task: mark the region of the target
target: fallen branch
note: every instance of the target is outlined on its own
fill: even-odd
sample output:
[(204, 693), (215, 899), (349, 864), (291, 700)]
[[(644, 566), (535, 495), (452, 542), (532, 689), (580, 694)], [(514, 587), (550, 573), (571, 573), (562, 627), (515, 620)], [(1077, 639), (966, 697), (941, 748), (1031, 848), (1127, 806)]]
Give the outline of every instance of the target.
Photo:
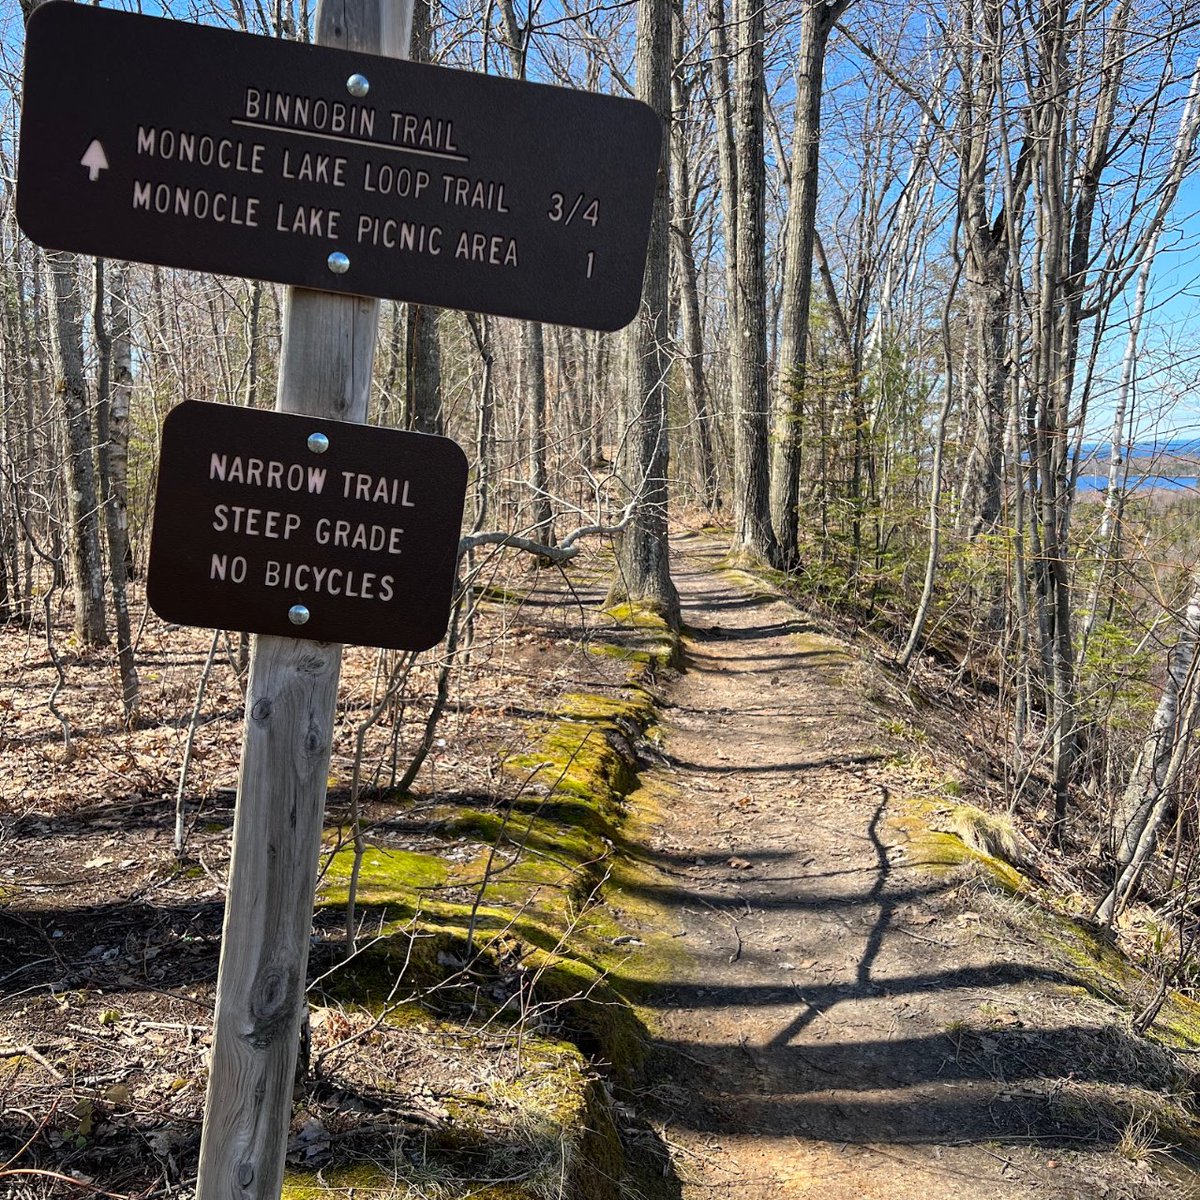
[(84, 1188), (98, 1195), (110, 1198), (110, 1200), (130, 1200), (129, 1196), (107, 1191), (88, 1181), (49, 1170), (33, 1168), (0, 1169), (0, 1179), (15, 1176), (33, 1176), (46, 1178), (75, 1185)]
[(486, 545), (494, 545), (519, 549), (557, 563), (572, 560), (580, 551), (580, 540), (590, 536), (610, 536), (618, 534), (627, 528), (632, 518), (634, 506), (632, 502), (624, 511), (619, 521), (612, 524), (591, 524), (579, 527), (556, 544), (550, 545), (513, 533), (502, 531), (493, 531), (464, 536), (460, 539), (458, 553), (460, 558), (475, 548)]
[[(61, 1082), (65, 1080), (65, 1075), (57, 1070), (38, 1050), (34, 1044), (20, 1046), (6, 1047), (0, 1047), (0, 1058), (27, 1057), (35, 1061), (51, 1074), (57, 1081)], [(46, 1043), (47, 1048), (53, 1048), (57, 1043)]]

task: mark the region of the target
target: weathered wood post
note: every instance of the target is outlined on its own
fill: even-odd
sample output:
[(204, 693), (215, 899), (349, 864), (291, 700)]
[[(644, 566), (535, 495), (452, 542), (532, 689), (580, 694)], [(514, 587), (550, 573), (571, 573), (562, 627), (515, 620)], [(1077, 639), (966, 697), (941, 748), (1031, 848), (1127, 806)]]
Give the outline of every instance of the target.
[[(198, 1200), (277, 1200), (281, 1192), (305, 981), (342, 646), (260, 635), (253, 644), (244, 736), (197, 1190)], [(380, 301), (291, 288), (287, 291), (276, 411), (358, 422), (366, 421)], [(317, 42), (347, 49), (407, 58), (413, 0), (322, 0), (317, 13)]]

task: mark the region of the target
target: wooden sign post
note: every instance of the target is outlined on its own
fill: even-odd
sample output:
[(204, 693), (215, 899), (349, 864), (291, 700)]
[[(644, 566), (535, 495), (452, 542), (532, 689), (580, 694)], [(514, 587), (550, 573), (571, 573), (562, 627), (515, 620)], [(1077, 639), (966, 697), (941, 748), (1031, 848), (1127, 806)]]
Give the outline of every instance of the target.
[[(253, 646), (218, 985), (212, 1049), (196, 1200), (278, 1200), (282, 1186), (306, 974), (342, 646), (274, 636), (257, 636)], [(359, 422), (366, 421), (380, 301), (292, 289), (287, 292), (276, 408), (280, 411)], [(317, 41), (360, 51), (407, 57), (412, 0), (322, 0), (317, 13)]]

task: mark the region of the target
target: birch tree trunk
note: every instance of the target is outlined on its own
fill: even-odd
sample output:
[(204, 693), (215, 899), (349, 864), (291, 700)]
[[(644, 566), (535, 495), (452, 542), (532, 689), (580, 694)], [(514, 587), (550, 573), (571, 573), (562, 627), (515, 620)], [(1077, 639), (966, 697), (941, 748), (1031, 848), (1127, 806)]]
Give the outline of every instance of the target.
[(528, 525), (532, 538), (547, 545), (554, 544), (553, 515), (550, 498), (547, 447), (547, 398), (545, 372), (544, 330), (541, 323), (533, 321), (522, 322), (520, 369), (521, 389), (524, 407), (528, 453), (528, 485), (531, 495)]
[[(1140, 343), (1150, 281), (1156, 260), (1160, 238), (1186, 172), (1193, 161), (1200, 124), (1200, 61), (1199, 57), (1194, 64), (1190, 88), (1180, 118), (1169, 169), (1152, 218), (1143, 236), (1134, 297), (1110, 435), (1110, 457), (1102, 517), (1098, 533), (1097, 566), (1080, 635), (1077, 662), (1081, 664), (1099, 613), (1101, 596), (1112, 564), (1119, 562), (1121, 553), (1121, 528), (1126, 490), (1127, 465), (1124, 452), (1128, 430), (1132, 431), (1134, 395)], [(1111, 599), (1104, 619), (1111, 618)]]
[(92, 427), (89, 416), (83, 354), (83, 311), (80, 264), (77, 256), (59, 251), (45, 251), (45, 258), (49, 297), (52, 308), (50, 324), (51, 343), (57, 387), (61, 403), (66, 456), (64, 465), (67, 485), (68, 541), (75, 609), (74, 635), (81, 646), (96, 646), (108, 643), (104, 606), (104, 585)]
[(1167, 679), (1147, 735), (1120, 801), (1114, 811), (1111, 830), (1115, 863), (1114, 883), (1096, 914), (1101, 921), (1109, 922), (1128, 900), (1153, 849), (1186, 754), (1194, 726), (1197, 695), (1197, 651), (1200, 644), (1200, 568), (1193, 574), (1193, 590), (1181, 621), (1178, 640), (1168, 656)]

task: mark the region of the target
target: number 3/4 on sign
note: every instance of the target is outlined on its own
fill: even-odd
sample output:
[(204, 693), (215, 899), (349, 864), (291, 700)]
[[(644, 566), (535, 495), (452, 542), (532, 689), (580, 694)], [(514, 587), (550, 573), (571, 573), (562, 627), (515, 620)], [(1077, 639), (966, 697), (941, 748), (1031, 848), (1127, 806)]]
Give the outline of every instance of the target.
[[(562, 222), (565, 226), (569, 226), (579, 210), (580, 206), (584, 204), (586, 197), (581, 194), (576, 197), (569, 210), (566, 209), (566, 199), (562, 193), (556, 192), (551, 196), (552, 206), (548, 214), (551, 221), (556, 222)], [(589, 201), (586, 208), (582, 214), (582, 219), (595, 227), (599, 224), (599, 198), (594, 198)]]

